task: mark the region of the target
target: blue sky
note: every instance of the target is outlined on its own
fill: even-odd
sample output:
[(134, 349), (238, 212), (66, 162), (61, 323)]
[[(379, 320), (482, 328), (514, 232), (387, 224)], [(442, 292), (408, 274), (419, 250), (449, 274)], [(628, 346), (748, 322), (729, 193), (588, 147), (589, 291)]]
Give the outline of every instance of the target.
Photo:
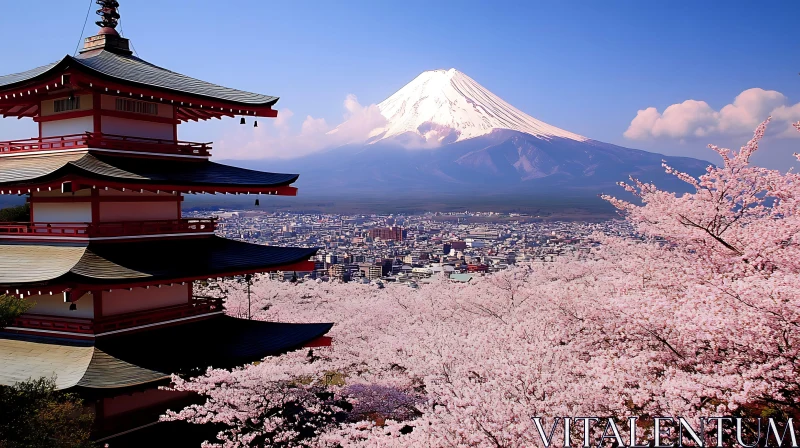
[[(800, 34), (793, 2), (755, 2), (623, 1), (498, 2), (480, 1), (299, 1), (121, 0), (122, 34), (131, 39), (139, 57), (173, 70), (227, 86), (280, 96), (279, 108), (293, 111), (290, 127), (297, 129), (308, 114), (334, 125), (342, 121), (344, 98), (354, 93), (363, 106), (380, 102), (423, 71), (437, 68), (457, 68), (515, 106), (541, 120), (588, 137), (625, 146), (714, 159), (704, 148), (705, 143), (743, 144), (741, 133), (723, 132), (701, 136), (649, 135), (633, 139), (623, 136), (639, 110), (654, 106), (660, 114), (668, 106), (692, 99), (704, 102), (717, 112), (745, 90), (755, 88), (780, 92), (787, 108), (800, 102)], [(58, 59), (76, 48), (89, 0), (43, 0), (34, 8), (27, 2), (2, 2), (0, 13), (5, 19), (0, 31), (4, 57), (2, 73), (17, 72)], [(239, 125), (234, 119), (210, 124), (184, 126), (180, 137), (193, 140), (221, 140)], [(789, 155), (800, 140), (774, 137), (765, 146), (764, 164), (778, 167), (790, 165)], [(24, 137), (17, 121), (2, 120), (0, 138)], [(84, 36), (95, 34), (94, 1)]]

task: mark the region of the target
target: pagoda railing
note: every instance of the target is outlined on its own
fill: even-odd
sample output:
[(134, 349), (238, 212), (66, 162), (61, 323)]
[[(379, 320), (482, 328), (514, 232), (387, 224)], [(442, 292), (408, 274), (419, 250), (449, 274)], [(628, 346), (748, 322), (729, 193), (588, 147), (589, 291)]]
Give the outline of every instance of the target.
[(151, 235), (188, 233), (209, 234), (214, 232), (217, 228), (217, 218), (211, 218), (201, 219), (195, 218), (189, 219), (111, 222), (91, 223), (0, 223), (0, 236), (6, 235), (30, 237), (51, 236), (70, 238), (88, 238)]
[(104, 317), (98, 319), (84, 318), (73, 318), (57, 316), (30, 314), (25, 314), (17, 318), (12, 325), (18, 329), (30, 329), (43, 331), (62, 332), (91, 335), (121, 330), (164, 322), (220, 312), (224, 310), (222, 298), (194, 297), (190, 303), (160, 308), (152, 310), (146, 310)]
[(219, 298), (193, 297), (192, 303), (161, 308), (154, 310), (147, 310), (114, 316), (103, 317), (94, 321), (94, 333), (98, 334), (146, 325), (156, 324), (162, 322), (191, 317), (223, 311), (223, 299)]
[(94, 132), (85, 132), (87, 133), (37, 138), (14, 141), (0, 141), (0, 154), (29, 153), (43, 151), (56, 151), (85, 148), (93, 148), (152, 153), (168, 155), (184, 155), (210, 157), (211, 143), (201, 143), (127, 136)]
[(46, 331), (54, 331), (85, 334), (94, 334), (93, 323), (91, 319), (79, 318), (72, 318), (55, 316), (31, 314), (25, 314), (15, 319), (12, 326), (17, 328), (32, 329)]

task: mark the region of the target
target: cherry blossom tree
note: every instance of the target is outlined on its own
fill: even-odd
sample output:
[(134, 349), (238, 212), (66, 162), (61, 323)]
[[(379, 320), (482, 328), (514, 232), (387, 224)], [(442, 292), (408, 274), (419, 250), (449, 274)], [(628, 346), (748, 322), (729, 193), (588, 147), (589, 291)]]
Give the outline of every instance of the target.
[[(542, 445), (532, 417), (592, 415), (617, 418), (677, 415), (696, 419), (703, 415), (796, 415), (800, 412), (799, 298), (798, 207), (800, 184), (796, 175), (750, 166), (750, 158), (764, 134), (766, 121), (737, 153), (712, 146), (724, 161), (697, 179), (666, 166), (666, 170), (692, 186), (695, 192), (678, 196), (634, 179), (621, 185), (638, 199), (635, 203), (607, 196), (636, 231), (630, 237), (597, 234), (593, 238), (598, 243), (588, 255), (561, 256), (555, 262), (516, 267), (463, 285), (441, 279), (417, 289), (309, 281), (295, 284), (264, 280), (252, 284), (252, 310), (256, 319), (290, 322), (334, 321), (332, 346), (292, 352), (232, 371), (210, 369), (205, 375), (190, 379), (174, 378), (174, 387), (207, 395), (207, 403), (168, 414), (165, 418), (226, 425), (217, 442), (220, 446), (511, 447)], [(243, 284), (226, 284), (229, 310), (241, 309), (247, 298)]]

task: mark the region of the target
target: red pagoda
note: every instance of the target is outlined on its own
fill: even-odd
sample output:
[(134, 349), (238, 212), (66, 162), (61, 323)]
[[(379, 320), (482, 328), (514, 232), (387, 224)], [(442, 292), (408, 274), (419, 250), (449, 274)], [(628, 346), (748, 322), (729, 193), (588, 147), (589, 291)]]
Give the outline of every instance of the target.
[(306, 345), (327, 333), (332, 324), (280, 324), (236, 319), (224, 315), (222, 300), (194, 296), (193, 281), (276, 271), (312, 271), (316, 249), (268, 247), (215, 237), (216, 219), (182, 219), (181, 207), (185, 193), (295, 195), (298, 175), (260, 172), (210, 162), (211, 144), (179, 141), (178, 126), (184, 122), (226, 117), (275, 117), (278, 98), (219, 86), (161, 68), (132, 55), (128, 41), (115, 30), (119, 18), (117, 1), (100, 0), (100, 33), (86, 39), (81, 53), (26, 72), (0, 77), (0, 113), (3, 117), (32, 118), (39, 126), (38, 138), (0, 143), (0, 194), (26, 196), (30, 207), (30, 222), (0, 223), (0, 292), (30, 299), (36, 305), (0, 333), (0, 384), (9, 385), (32, 378), (54, 377), (58, 388), (127, 392), (97, 402), (99, 419), (110, 405), (119, 416), (132, 405), (119, 398), (147, 393), (130, 389), (164, 380), (171, 374), (199, 368), (235, 366)]

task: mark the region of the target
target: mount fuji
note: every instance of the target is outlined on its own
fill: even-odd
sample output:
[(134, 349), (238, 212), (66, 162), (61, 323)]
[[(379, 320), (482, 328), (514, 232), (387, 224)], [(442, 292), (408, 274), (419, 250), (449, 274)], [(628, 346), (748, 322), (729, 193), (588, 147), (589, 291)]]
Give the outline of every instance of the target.
[[(285, 161), (250, 161), (237, 164), (258, 169), (302, 173), (297, 184), (303, 196), (381, 196), (389, 198), (413, 194), (431, 196), (443, 194), (473, 197), (510, 195), (547, 197), (570, 196), (594, 197), (601, 192), (619, 193), (623, 191), (615, 184), (631, 176), (679, 192), (686, 185), (663, 172), (662, 160), (679, 170), (695, 175), (703, 173), (709, 162), (696, 159), (669, 156), (622, 147), (594, 140), (545, 123), (521, 111), (497, 96), (462, 72), (451, 69), (424, 72), (378, 105), (380, 123), (358, 142)], [(346, 122), (329, 132), (334, 137), (352, 123)]]
[(378, 108), (387, 121), (385, 126), (373, 130), (369, 137), (372, 142), (396, 138), (415, 136), (424, 143), (438, 145), (462, 141), (487, 135), (496, 130), (513, 130), (546, 140), (556, 137), (582, 142), (590, 139), (558, 128), (538, 120), (517, 109), (494, 94), (463, 73), (454, 69), (426, 71), (380, 104)]

